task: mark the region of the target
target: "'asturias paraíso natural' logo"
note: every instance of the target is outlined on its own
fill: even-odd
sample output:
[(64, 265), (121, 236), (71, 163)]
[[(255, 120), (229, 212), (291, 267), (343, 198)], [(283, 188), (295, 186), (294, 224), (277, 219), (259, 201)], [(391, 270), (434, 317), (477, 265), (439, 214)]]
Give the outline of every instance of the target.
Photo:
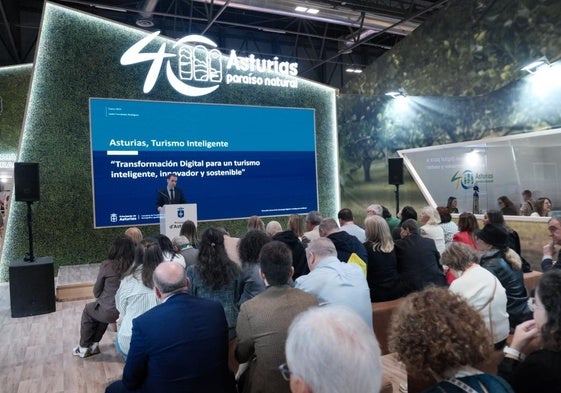
[[(122, 56), (120, 61), (122, 65), (131, 65), (146, 62), (152, 62), (146, 77), (143, 88), (143, 93), (149, 93), (155, 85), (161, 72), (161, 68), (165, 65), (165, 72), (169, 83), (173, 89), (184, 95), (193, 97), (206, 95), (215, 91), (224, 80), (229, 84), (257, 85), (294, 88), (298, 87), (296, 79), (287, 77), (295, 77), (298, 73), (298, 63), (280, 62), (277, 56), (272, 59), (259, 59), (252, 54), (247, 57), (238, 56), (234, 50), (231, 51), (224, 71), (222, 55), (214, 42), (207, 38), (199, 35), (189, 35), (178, 40), (172, 47), (173, 53), (166, 52), (166, 43), (162, 43), (157, 52), (142, 52), (161, 32), (155, 32), (142, 39), (128, 49)], [(254, 73), (274, 73), (276, 76), (264, 76)]]
[(456, 188), (457, 190), (460, 186), (464, 189), (468, 189), (473, 188), (474, 184), (487, 183), (493, 183), (493, 174), (475, 173), (469, 169), (462, 172), (458, 171), (452, 176), (451, 181), (456, 183)]

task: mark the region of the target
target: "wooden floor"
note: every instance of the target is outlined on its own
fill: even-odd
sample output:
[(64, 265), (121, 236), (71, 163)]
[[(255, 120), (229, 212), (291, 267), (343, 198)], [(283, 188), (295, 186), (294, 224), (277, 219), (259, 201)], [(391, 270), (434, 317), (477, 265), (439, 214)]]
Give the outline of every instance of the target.
[(124, 363), (117, 354), (113, 345), (115, 332), (107, 332), (101, 342), (101, 354), (85, 359), (72, 356), (72, 349), (78, 344), (80, 316), (84, 306), (89, 301), (85, 300), (66, 302), (56, 302), (56, 312), (48, 314), (22, 318), (11, 318), (9, 298), (9, 285), (3, 282), (0, 286), (0, 392), (5, 393), (96, 393), (103, 392), (108, 382), (120, 378)]
[[(117, 354), (113, 344), (115, 333), (108, 331), (101, 342), (101, 354), (84, 359), (72, 355), (72, 349), (78, 344), (80, 317), (84, 306), (89, 300), (81, 300), (56, 303), (56, 312), (48, 314), (22, 318), (11, 318), (9, 295), (9, 284), (0, 282), (0, 393), (103, 393), (107, 383), (120, 378), (124, 363)], [(405, 372), (400, 363), (394, 360), (392, 355), (386, 355), (383, 359), (384, 371), (392, 382), (394, 393), (399, 392), (399, 384), (405, 382)]]

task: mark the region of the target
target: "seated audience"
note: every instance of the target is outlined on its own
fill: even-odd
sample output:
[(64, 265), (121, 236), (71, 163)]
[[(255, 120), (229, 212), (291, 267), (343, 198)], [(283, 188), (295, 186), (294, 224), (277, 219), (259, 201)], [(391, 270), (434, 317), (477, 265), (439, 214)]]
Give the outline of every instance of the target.
[(263, 231), (264, 233), (265, 229), (265, 225), (262, 219), (258, 216), (253, 215), (255, 216), (251, 216), (248, 220), (247, 227), (247, 231), (256, 230)]
[(185, 221), (184, 221), (181, 227), (179, 235), (184, 236), (188, 239), (189, 243), (193, 248), (197, 248), (198, 237), (197, 232), (197, 228), (196, 224), (192, 221), (191, 220), (187, 220)]
[(125, 235), (130, 237), (133, 241), (135, 245), (135, 246), (139, 244), (143, 237), (142, 231), (137, 227), (130, 227), (125, 230)]
[(304, 233), (303, 228), (303, 222), (301, 216), (297, 214), (291, 214), (287, 222), (287, 230), (290, 230), (294, 232), (294, 233), (301, 242), (303, 234)]
[(144, 239), (137, 246), (135, 252), (135, 262), (123, 278), (115, 297), (116, 307), (119, 312), (118, 328), (115, 343), (117, 351), (120, 354), (126, 359), (130, 346), (130, 342), (132, 335), (132, 320), (157, 305), (157, 299), (153, 287), (153, 273), (156, 268), (163, 260), (163, 254), (157, 242), (149, 239)]
[(490, 333), (495, 348), (499, 349), (503, 347), (509, 334), (509, 323), (508, 314), (506, 309), (507, 301), (506, 293), (504, 288), (493, 274), (479, 265), (479, 256), (473, 248), (463, 243), (452, 243), (443, 253), (441, 259), (442, 263), (448, 266), (451, 272), (456, 278), (450, 285), (449, 289), (463, 297), (481, 316)]
[(486, 360), (490, 353), (491, 347), (489, 333), (479, 313), (460, 296), (443, 288), (429, 288), (410, 295), (399, 306), (392, 316), (389, 341), (390, 350), (397, 353), (398, 357), (405, 365), (409, 378), (432, 378), (434, 386), (424, 391), (426, 393), (457, 392), (498, 393), (512, 393), (512, 389), (502, 378), (483, 373), (474, 367)]
[(540, 197), (536, 202), (535, 207), (535, 211), (530, 214), (532, 216), (541, 217), (545, 217), (549, 216), (550, 213), (552, 208), (552, 203), (550, 199), (546, 197)]
[(468, 212), (464, 212), (459, 215), (458, 222), (458, 230), (460, 231), (453, 235), (453, 242), (458, 242), (466, 244), (477, 250), (476, 238), (475, 231), (479, 228), (477, 220), (474, 214)]
[(420, 228), (420, 232), (421, 236), (434, 240), (437, 249), (439, 253), (443, 253), (445, 246), (444, 231), (440, 225), (440, 216), (438, 212), (434, 207), (430, 206), (425, 206), (421, 212), (421, 218), (420, 220), (423, 225)]
[(398, 214), (398, 218), (400, 219), (400, 222), (398, 226), (393, 230), (392, 231), (392, 238), (395, 240), (393, 241), (401, 239), (401, 226), (403, 222), (409, 219), (414, 219), (412, 220), (417, 221), (417, 213), (413, 207), (409, 206), (404, 206), (400, 211)]
[(293, 278), (295, 279), (305, 274), (309, 273), (309, 269), (307, 265), (305, 250), (303, 245), (294, 232), (290, 230), (282, 231), (282, 228), (279, 222), (275, 221), (270, 221), (266, 227), (266, 234), (273, 239), (285, 243), (290, 249), (292, 253), (292, 258), (294, 270)]
[(172, 244), (176, 253), (180, 253), (183, 257), (187, 266), (194, 265), (198, 257), (198, 249), (194, 247), (187, 237), (182, 235), (172, 238)]
[(319, 225), (323, 218), (318, 211), (312, 211), (307, 214), (306, 219), (306, 230), (302, 237), (302, 243), (305, 248), (312, 241), (320, 237), (319, 230)]
[(262, 279), (259, 272), (259, 254), (263, 246), (271, 240), (264, 231), (252, 230), (246, 233), (241, 239), (239, 245), (239, 254), (242, 261), (242, 276), (241, 281), (243, 289), (239, 302), (240, 305), (246, 301), (265, 291), (265, 284)]
[(360, 227), (354, 223), (354, 219), (352, 211), (347, 208), (343, 208), (338, 213), (338, 217), (339, 223), (341, 230), (345, 231), (351, 235), (355, 236), (363, 244), (366, 240), (365, 234), (365, 230)]
[(506, 291), (507, 299), (507, 309), (511, 329), (513, 329), (519, 324), (532, 318), (532, 314), (527, 304), (528, 298), (524, 284), (521, 259), (518, 255), (508, 247), (508, 235), (506, 231), (503, 227), (493, 224), (487, 224), (483, 229), (477, 232), (477, 247), (482, 253), (480, 260), (480, 265), (488, 270), (497, 277)]
[(187, 275), (190, 281), (189, 293), (195, 296), (220, 302), (223, 306), (228, 324), (229, 334), (229, 339), (232, 340), (235, 336), (235, 331), (239, 308), (238, 307), (239, 300), (241, 296), (241, 270), (228, 256), (224, 247), (224, 233), (218, 228), (210, 227), (203, 232), (201, 236), (198, 260), (196, 264), (187, 268)]
[(73, 355), (83, 358), (100, 353), (99, 344), (109, 324), (117, 321), (119, 313), (115, 305), (115, 295), (119, 287), (121, 278), (133, 263), (135, 247), (131, 238), (123, 234), (117, 237), (113, 242), (109, 251), (107, 259), (101, 263), (96, 281), (93, 288), (93, 293), (96, 298), (94, 302), (87, 303), (82, 314), (80, 328), (80, 338), (79, 345), (73, 349)]
[(382, 206), (382, 216), (386, 221), (390, 229), (390, 233), (397, 227), (399, 226), (400, 222), (400, 221), (397, 217), (393, 217), (389, 210), (384, 206)]
[(173, 262), (163, 262), (155, 270), (153, 276), (156, 295), (161, 303), (133, 320), (133, 333), (129, 353), (124, 367), (122, 379), (109, 385), (105, 393), (144, 392), (199, 392), (228, 393), (233, 391), (233, 378), (228, 369), (228, 330), (223, 308), (218, 302), (194, 297), (186, 293), (189, 283), (185, 276), (185, 269), (180, 264)]
[(368, 254), (367, 273), (367, 280), (370, 291), (370, 298), (372, 302), (379, 302), (392, 300), (402, 296), (402, 290), (400, 285), (393, 239), (386, 221), (380, 215), (366, 216), (365, 223), (367, 241), (364, 244)]
[(543, 273), (552, 269), (561, 269), (561, 252), (558, 253), (558, 257), (557, 261), (552, 260), (555, 253), (555, 245), (561, 245), (561, 217), (556, 216), (549, 219), (548, 224), (548, 230), (550, 234), (552, 240), (547, 244), (543, 246), (543, 254), (541, 266)]
[(447, 207), (437, 207), (437, 210), (440, 217), (441, 221), (440, 225), (444, 232), (444, 240), (446, 246), (453, 241), (453, 237), (459, 230), (457, 225), (453, 220), (452, 222), (452, 217)]
[(321, 237), (326, 237), (330, 239), (336, 247), (338, 259), (343, 262), (347, 262), (353, 253), (362, 259), (363, 262), (367, 263), (367, 256), (366, 251), (362, 243), (354, 236), (340, 229), (336, 221), (330, 217), (322, 220), (319, 226), (319, 232)]
[(172, 242), (165, 234), (159, 234), (155, 237), (163, 253), (165, 261), (173, 262), (177, 262), (186, 267), (186, 263), (184, 258), (182, 254), (176, 251), (173, 246)]
[(525, 322), (517, 326), (510, 345), (504, 349), (505, 357), (498, 367), (498, 374), (509, 382), (516, 393), (553, 392), (558, 392), (561, 387), (561, 271), (552, 271), (544, 274), (541, 278), (532, 301), (533, 319)]
[(448, 208), (449, 212), (452, 213), (459, 213), (457, 206), (457, 198), (453, 196), (450, 196), (447, 201), (446, 208)]
[(337, 257), (337, 251), (332, 241), (328, 238), (322, 237), (311, 242), (306, 251), (310, 273), (300, 277), (296, 280), (296, 288), (315, 295), (318, 299), (321, 306), (328, 304), (337, 304), (346, 306), (356, 311), (363, 319), (368, 326), (372, 328), (372, 312), (369, 289), (364, 273), (358, 265), (341, 262)]
[(236, 329), (237, 333), (237, 344), (235, 352), (236, 358), (240, 363), (249, 362), (249, 366), (238, 382), (238, 392), (269, 392), (273, 393), (290, 392), (289, 384), (284, 380), (277, 369), (279, 365), (285, 362), (284, 348), (289, 326), (295, 316), (311, 307), (319, 305), (315, 296), (289, 286), (288, 282), (293, 271), (291, 251), (286, 244), (278, 241), (273, 241), (262, 246), (258, 260), (260, 265), (260, 279), (268, 284), (267, 289), (262, 293), (242, 304), (239, 315)]
[(503, 215), (518, 215), (518, 210), (512, 201), (506, 196), (500, 196), (497, 201), (499, 207)]
[(366, 325), (351, 309), (338, 306), (327, 306), (312, 309), (302, 313), (294, 320), (290, 327), (286, 344), (286, 362), (279, 369), (284, 377), (289, 380), (292, 393), (320, 393), (324, 392), (339, 393), (379, 393), (383, 371), (380, 358), (380, 349), (371, 327)]
[(431, 284), (445, 286), (446, 282), (442, 267), (440, 264), (440, 255), (433, 240), (420, 236), (418, 227), (416, 221), (412, 219), (408, 219), (403, 222), (400, 228), (402, 239), (395, 241), (395, 248), (398, 272), (405, 294), (420, 290)]

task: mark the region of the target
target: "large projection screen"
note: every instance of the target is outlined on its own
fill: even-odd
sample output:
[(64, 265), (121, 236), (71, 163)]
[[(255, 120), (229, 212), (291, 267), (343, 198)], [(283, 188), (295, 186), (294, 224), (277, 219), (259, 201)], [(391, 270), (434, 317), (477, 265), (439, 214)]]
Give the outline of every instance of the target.
[(311, 109), (125, 100), (90, 98), (90, 129), (91, 135), (94, 224), (95, 228), (152, 224), (159, 222), (156, 200), (158, 190), (166, 187), (166, 177), (170, 172), (178, 175), (178, 187), (184, 191), (188, 203), (197, 203), (198, 221), (243, 218), (253, 215), (274, 216), (308, 212), (318, 208), (315, 141), (315, 111)]

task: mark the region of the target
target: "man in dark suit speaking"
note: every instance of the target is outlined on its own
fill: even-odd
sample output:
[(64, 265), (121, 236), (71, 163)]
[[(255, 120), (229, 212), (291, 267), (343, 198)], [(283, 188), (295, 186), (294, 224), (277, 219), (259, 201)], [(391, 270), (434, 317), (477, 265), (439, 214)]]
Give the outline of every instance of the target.
[(177, 181), (177, 175), (171, 172), (167, 177), (167, 187), (162, 189), (158, 191), (156, 206), (159, 213), (164, 205), (173, 204), (182, 204), (186, 203), (186, 200), (182, 190), (176, 187)]
[(121, 380), (114, 382), (107, 387), (106, 393), (138, 392), (195, 393), (209, 392), (216, 393), (230, 392), (233, 386), (233, 375), (228, 368), (228, 329), (224, 309), (219, 302), (196, 297), (186, 293), (189, 283), (184, 267), (175, 262), (162, 262), (154, 271), (153, 278), (156, 295), (161, 303), (133, 320), (132, 337), (129, 351)]

